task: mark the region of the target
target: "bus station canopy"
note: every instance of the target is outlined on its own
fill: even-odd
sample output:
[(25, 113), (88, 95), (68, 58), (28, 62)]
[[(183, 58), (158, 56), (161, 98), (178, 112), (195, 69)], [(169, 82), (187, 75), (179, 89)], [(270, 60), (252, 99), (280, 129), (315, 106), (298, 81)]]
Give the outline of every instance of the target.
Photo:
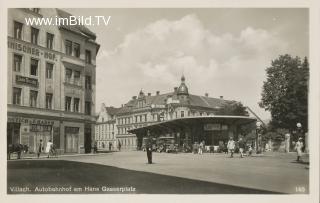
[(219, 115), (215, 115), (213, 116), (206, 116), (188, 117), (180, 118), (169, 120), (158, 122), (145, 126), (129, 130), (128, 131), (129, 133), (138, 134), (147, 132), (148, 130), (153, 131), (165, 131), (181, 129), (187, 128), (191, 128), (194, 126), (202, 126), (209, 123), (222, 123), (232, 125), (236, 125), (238, 126), (245, 125), (256, 122), (256, 118), (244, 116), (239, 116)]

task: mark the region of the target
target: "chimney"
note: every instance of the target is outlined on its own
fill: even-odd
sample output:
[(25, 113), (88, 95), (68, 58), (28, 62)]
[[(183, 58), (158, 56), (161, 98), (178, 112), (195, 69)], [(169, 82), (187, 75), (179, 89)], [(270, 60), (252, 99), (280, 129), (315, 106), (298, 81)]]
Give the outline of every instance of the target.
[(137, 96), (132, 96), (133, 101), (134, 100), (137, 99)]
[(223, 99), (223, 96), (220, 96), (220, 99)]
[(148, 93), (148, 96), (151, 96), (151, 93)]
[(208, 97), (210, 95), (207, 93), (205, 93), (205, 97)]
[(156, 95), (160, 95), (160, 91), (156, 91)]
[(174, 87), (174, 92), (176, 93), (178, 89), (178, 87)]

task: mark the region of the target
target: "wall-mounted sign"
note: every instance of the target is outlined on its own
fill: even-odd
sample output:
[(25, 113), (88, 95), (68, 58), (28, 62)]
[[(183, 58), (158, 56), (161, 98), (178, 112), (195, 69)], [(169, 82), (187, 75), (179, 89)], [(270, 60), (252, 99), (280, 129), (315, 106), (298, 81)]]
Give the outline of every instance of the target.
[(39, 85), (38, 80), (33, 78), (23, 77), (25, 76), (16, 75), (16, 81), (17, 83), (21, 83), (29, 85), (38, 87)]
[(219, 124), (205, 124), (204, 126), (204, 130), (207, 131), (221, 130), (221, 125)]
[(8, 117), (8, 121), (6, 122), (11, 123), (21, 123), (28, 124), (33, 125), (31, 124), (44, 125), (53, 125), (54, 123), (54, 121), (47, 120), (41, 119), (24, 118), (22, 117)]
[(45, 50), (42, 50), (36, 47), (31, 46), (27, 44), (23, 44), (19, 42), (9, 41), (8, 42), (8, 48), (18, 51), (22, 52), (39, 57), (43, 57), (46, 59), (48, 59), (54, 61), (56, 60), (56, 56), (55, 53), (49, 52)]
[(51, 132), (52, 126), (50, 125), (42, 125), (32, 124), (30, 130), (32, 132)]

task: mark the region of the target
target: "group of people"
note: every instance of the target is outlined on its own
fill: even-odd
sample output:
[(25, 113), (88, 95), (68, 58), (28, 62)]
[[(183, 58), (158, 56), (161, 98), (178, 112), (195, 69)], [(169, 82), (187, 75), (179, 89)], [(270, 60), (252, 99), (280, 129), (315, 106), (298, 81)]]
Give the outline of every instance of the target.
[(196, 142), (194, 143), (193, 148), (193, 153), (196, 154), (203, 154), (203, 152), (205, 148), (205, 141), (201, 141), (200, 143)]
[[(237, 143), (239, 148), (240, 158), (243, 158), (246, 154), (247, 156), (246, 151), (246, 143), (243, 139), (243, 138), (240, 137)], [(233, 158), (233, 155), (235, 151), (236, 147), (236, 143), (233, 139), (233, 137), (230, 137), (229, 142), (228, 140), (227, 149), (229, 154), (230, 152), (230, 157)], [(249, 157), (252, 153), (252, 147), (253, 146), (249, 145), (247, 150)]]
[(54, 157), (52, 156), (56, 157), (57, 156), (55, 146), (50, 138), (49, 142), (48, 140), (45, 150), (44, 147), (43, 141), (41, 138), (37, 148), (37, 157), (39, 158), (41, 153), (45, 152), (47, 154), (47, 158)]

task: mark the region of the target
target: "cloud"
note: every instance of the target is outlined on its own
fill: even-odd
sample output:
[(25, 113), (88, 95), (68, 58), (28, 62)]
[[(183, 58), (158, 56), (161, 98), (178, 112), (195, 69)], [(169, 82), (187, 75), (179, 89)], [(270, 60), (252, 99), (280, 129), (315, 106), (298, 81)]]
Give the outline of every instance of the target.
[(183, 72), (186, 77), (186, 81), (193, 94), (203, 94), (210, 91), (210, 96), (216, 96), (223, 95), (227, 98), (258, 103), (265, 69), (270, 64), (271, 60), (284, 52), (288, 45), (275, 34), (265, 30), (248, 27), (237, 34), (224, 33), (220, 35), (216, 35), (206, 28), (196, 15), (191, 14), (174, 21), (165, 19), (159, 20), (126, 35), (121, 43), (113, 50), (101, 50), (97, 58), (98, 62), (97, 75), (97, 92), (108, 92), (108, 94), (102, 95), (97, 94), (97, 104), (104, 102), (108, 105), (108, 101), (118, 106), (132, 98), (128, 95), (136, 95), (141, 88), (148, 92), (157, 90), (166, 91), (171, 91), (173, 87), (179, 85), (179, 78)]

